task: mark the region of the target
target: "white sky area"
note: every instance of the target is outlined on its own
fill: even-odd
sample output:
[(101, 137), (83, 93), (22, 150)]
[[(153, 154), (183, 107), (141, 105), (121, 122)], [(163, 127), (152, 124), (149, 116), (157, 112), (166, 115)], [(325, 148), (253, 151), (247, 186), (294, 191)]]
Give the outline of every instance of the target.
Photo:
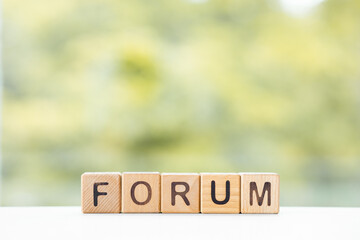
[(300, 16), (305, 15), (313, 10), (314, 10), (314, 8), (323, 2), (325, 1), (323, 0), (279, 0), (280, 3), (283, 9), (288, 13), (295, 16)]

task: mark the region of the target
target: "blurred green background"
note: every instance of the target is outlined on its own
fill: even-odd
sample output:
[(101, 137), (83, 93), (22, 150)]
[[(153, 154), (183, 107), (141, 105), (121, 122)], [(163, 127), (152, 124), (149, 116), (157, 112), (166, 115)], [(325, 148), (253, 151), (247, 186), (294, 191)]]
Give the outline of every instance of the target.
[(80, 205), (80, 175), (86, 171), (234, 172), (246, 171), (277, 172), (281, 175), (281, 205), (320, 206), (360, 206), (360, 1), (354, 0), (169, 0), (158, 1), (136, 0), (3, 0), (3, 84), (1, 205)]

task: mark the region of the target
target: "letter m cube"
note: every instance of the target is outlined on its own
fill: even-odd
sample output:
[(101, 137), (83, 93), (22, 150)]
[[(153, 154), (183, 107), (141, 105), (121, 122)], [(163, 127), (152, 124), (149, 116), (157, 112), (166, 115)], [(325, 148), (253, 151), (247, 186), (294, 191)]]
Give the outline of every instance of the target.
[(241, 181), (241, 213), (279, 213), (279, 175), (274, 173), (240, 173), (241, 178), (240, 183)]

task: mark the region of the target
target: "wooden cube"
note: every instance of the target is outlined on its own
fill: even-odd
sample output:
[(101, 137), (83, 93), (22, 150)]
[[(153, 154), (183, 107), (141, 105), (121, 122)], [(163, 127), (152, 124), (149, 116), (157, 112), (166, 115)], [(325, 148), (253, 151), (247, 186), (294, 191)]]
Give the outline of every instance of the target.
[(240, 213), (240, 174), (224, 173), (201, 173), (201, 213)]
[(274, 173), (241, 173), (241, 213), (279, 213), (279, 175)]
[(122, 212), (127, 213), (160, 213), (160, 174), (156, 172), (157, 173), (136, 173), (131, 172), (122, 174)]
[(82, 209), (83, 213), (120, 213), (121, 209), (121, 177), (120, 173), (84, 173), (81, 177), (81, 199)]
[(161, 176), (161, 212), (166, 213), (200, 213), (200, 174), (184, 173), (179, 174), (173, 173), (162, 173)]

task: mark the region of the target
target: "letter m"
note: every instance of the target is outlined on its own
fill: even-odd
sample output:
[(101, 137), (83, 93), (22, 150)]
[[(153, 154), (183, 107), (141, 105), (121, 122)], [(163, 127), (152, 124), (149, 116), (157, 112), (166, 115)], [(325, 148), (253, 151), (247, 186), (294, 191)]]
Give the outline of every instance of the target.
[(267, 205), (270, 206), (271, 204), (271, 183), (269, 182), (265, 182), (261, 196), (259, 194), (256, 182), (250, 182), (250, 206), (254, 205), (253, 204), (253, 192), (255, 192), (257, 200), (259, 206), (262, 206), (265, 195), (266, 191), (267, 193)]

